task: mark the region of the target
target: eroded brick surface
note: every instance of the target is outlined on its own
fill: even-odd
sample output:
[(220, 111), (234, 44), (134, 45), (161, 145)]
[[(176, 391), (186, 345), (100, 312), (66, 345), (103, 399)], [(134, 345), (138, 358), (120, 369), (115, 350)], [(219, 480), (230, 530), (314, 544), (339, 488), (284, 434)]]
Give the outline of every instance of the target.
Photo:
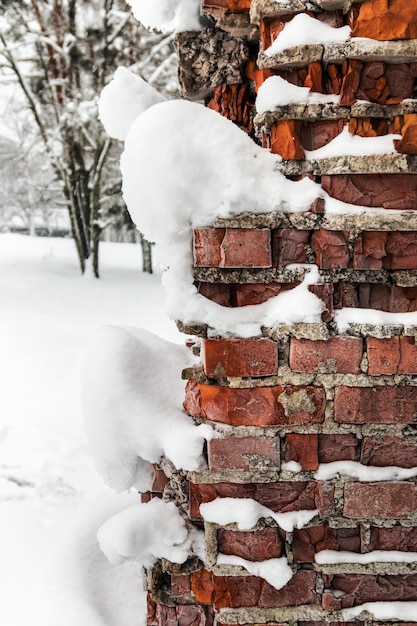
[(284, 549), (284, 542), (280, 535), (278, 528), (267, 528), (251, 532), (235, 531), (224, 529), (219, 529), (217, 535), (219, 552), (230, 555), (235, 555), (250, 561), (262, 561), (268, 559), (282, 557)]
[(368, 367), (368, 373), (372, 375), (391, 374), (417, 374), (417, 348), (414, 337), (400, 336), (390, 338), (384, 339), (368, 338), (367, 343)]
[(316, 341), (305, 339), (298, 339), (292, 338), (290, 344), (290, 355), (289, 359), (290, 367), (293, 371), (302, 372), (359, 373), (362, 356), (362, 339), (353, 337), (333, 337), (327, 340), (322, 340)]
[(315, 554), (323, 550), (342, 550), (352, 552), (360, 552), (361, 544), (359, 528), (348, 528), (332, 529), (327, 523), (319, 526), (314, 526), (301, 529), (294, 529), (292, 547), (295, 561), (313, 563), (315, 558)]
[(215, 438), (208, 442), (208, 454), (209, 468), (214, 471), (221, 471), (235, 469), (247, 470), (256, 469), (270, 470), (271, 469), (279, 469), (280, 465), (280, 460), (279, 439), (270, 437), (229, 437), (227, 438)]
[(278, 350), (276, 342), (268, 338), (262, 337), (263, 338), (235, 339), (208, 339), (204, 340), (204, 353), (203, 353), (205, 373), (209, 376), (215, 376), (217, 377), (228, 376), (242, 377), (247, 376), (265, 376), (277, 374), (278, 362)]
[(314, 471), (318, 469), (319, 462), (318, 455), (318, 444), (319, 434), (296, 434), (287, 434), (285, 440), (285, 461), (288, 462), (294, 461), (300, 464), (301, 468), (304, 470)]
[(375, 602), (408, 601), (417, 599), (417, 574), (401, 575), (383, 575), (376, 576), (372, 575), (352, 574), (337, 574), (335, 575), (325, 575), (324, 579), (326, 590), (323, 596), (323, 607), (327, 609), (336, 610), (359, 605), (365, 602)]
[(366, 518), (385, 518), (404, 519), (417, 512), (417, 488), (415, 484), (411, 482), (382, 482), (380, 483), (360, 483), (346, 484), (344, 490), (345, 499), (343, 512), (344, 516), (355, 519)]
[(409, 468), (417, 466), (417, 442), (408, 440), (405, 438), (390, 436), (364, 437), (362, 447), (360, 460), (364, 465), (381, 466), (391, 465), (401, 467)]
[(408, 386), (368, 387), (363, 388), (343, 386), (336, 390), (334, 403), (335, 421), (339, 422), (359, 424), (373, 423), (380, 424), (400, 424), (415, 423), (417, 418), (417, 387)]

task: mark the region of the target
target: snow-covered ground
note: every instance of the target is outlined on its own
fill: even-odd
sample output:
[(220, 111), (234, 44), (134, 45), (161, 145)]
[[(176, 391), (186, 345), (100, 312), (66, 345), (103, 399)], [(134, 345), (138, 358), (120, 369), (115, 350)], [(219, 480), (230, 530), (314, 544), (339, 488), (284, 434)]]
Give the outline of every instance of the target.
[(139, 566), (131, 563), (115, 566), (109, 564), (97, 545), (95, 531), (109, 515), (126, 506), (135, 495), (118, 496), (103, 486), (92, 463), (84, 432), (79, 399), (79, 378), (83, 350), (93, 332), (102, 325), (139, 326), (179, 344), (184, 340), (166, 314), (159, 272), (152, 275), (142, 273), (140, 246), (106, 243), (101, 248), (101, 280), (88, 276), (80, 277), (72, 240), (36, 238), (5, 234), (0, 237), (0, 565), (0, 584), (2, 591), (0, 606), (0, 623), (6, 626), (69, 626), (79, 622), (91, 626), (139, 626), (144, 616)]

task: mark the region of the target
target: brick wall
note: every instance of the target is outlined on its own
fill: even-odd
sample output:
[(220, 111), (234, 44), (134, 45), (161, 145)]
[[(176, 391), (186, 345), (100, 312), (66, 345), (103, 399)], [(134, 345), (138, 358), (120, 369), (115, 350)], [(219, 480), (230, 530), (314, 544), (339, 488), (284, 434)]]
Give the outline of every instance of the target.
[[(194, 325), (177, 324), (187, 335), (196, 335), (192, 349), (201, 349), (201, 364), (182, 373), (186, 383), (184, 410), (198, 421), (210, 423), (218, 435), (207, 445), (207, 470), (187, 474), (176, 472), (163, 461), (155, 470), (154, 486), (143, 498), (159, 497), (174, 499), (192, 524), (205, 532), (207, 556), (204, 562), (194, 557), (181, 566), (163, 561), (148, 573), (148, 626), (201, 625), (339, 626), (346, 621), (343, 609), (370, 602), (417, 601), (416, 562), (358, 557), (377, 550), (417, 553), (417, 460), (417, 325), (400, 323), (384, 324), (352, 323), (342, 335), (335, 321), (340, 308), (374, 309), (394, 313), (417, 312), (417, 133), (417, 100), (413, 100), (417, 77), (417, 12), (408, 0), (318, 1), (202, 0), (202, 9), (214, 24), (202, 37), (216, 51), (203, 70), (193, 55), (194, 78), (190, 79), (188, 41), (195, 42), (195, 34), (182, 33), (177, 42), (180, 61), (187, 77), (182, 87), (189, 97), (206, 97), (206, 104), (242, 127), (266, 148), (283, 157), (278, 169), (290, 178), (311, 175), (328, 195), (316, 200), (308, 213), (243, 214), (227, 220), (218, 218), (212, 225), (193, 232), (194, 280), (200, 294), (226, 308), (257, 305), (299, 285), (310, 265), (317, 264), (321, 282), (308, 288), (325, 304), (321, 323), (277, 324), (256, 337), (222, 337), (196, 319)], [(270, 58), (263, 52), (303, 7), (315, 18), (337, 27), (349, 24), (355, 36), (375, 39), (364, 57), (364, 43), (296, 46)], [(219, 497), (253, 499), (275, 513), (310, 511), (313, 517), (302, 527), (286, 531), (271, 517), (260, 518), (250, 531), (204, 521), (200, 506)], [(255, 91), (271, 74), (321, 93), (340, 95), (339, 105), (290, 105), (255, 116)], [(320, 147), (339, 134), (347, 123), (352, 134), (371, 137), (399, 133), (395, 154), (304, 161), (305, 151)], [(216, 563), (219, 552), (258, 563), (268, 559), (286, 557), (294, 575), (281, 590), (241, 567)], [(226, 39), (233, 41), (229, 73), (203, 72), (216, 66), (216, 53), (227, 57)], [(318, 555), (325, 550), (352, 552), (351, 562), (323, 562)], [(328, 213), (330, 197), (360, 208), (347, 214)], [(368, 612), (349, 622), (354, 626), (376, 624)], [(346, 462), (345, 471), (326, 472), (325, 463)], [(370, 472), (360, 478), (346, 468), (359, 466)], [(402, 478), (397, 475), (393, 467), (411, 471)], [(393, 623), (412, 626), (398, 614)], [(211, 54), (202, 42), (198, 57)]]

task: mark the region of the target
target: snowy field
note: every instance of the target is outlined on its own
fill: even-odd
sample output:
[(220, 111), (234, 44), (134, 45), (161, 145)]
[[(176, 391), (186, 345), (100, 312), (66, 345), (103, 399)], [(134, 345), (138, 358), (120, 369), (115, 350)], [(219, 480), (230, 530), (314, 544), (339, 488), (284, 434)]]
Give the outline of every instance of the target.
[(101, 280), (88, 276), (80, 277), (72, 241), (63, 239), (35, 238), (4, 234), (0, 236), (0, 351), (0, 586), (4, 594), (0, 603), (0, 623), (5, 626), (68, 626), (80, 623), (90, 626), (138, 626), (143, 623), (144, 610), (138, 566), (128, 563), (118, 567), (110, 565), (96, 546), (95, 530), (108, 515), (125, 506), (133, 496), (118, 496), (103, 486), (92, 463), (84, 432), (79, 399), (79, 381), (83, 350), (95, 329), (104, 325), (133, 326), (142, 327), (176, 343), (183, 343), (183, 338), (165, 314), (164, 296), (158, 271), (152, 275), (141, 273), (141, 251), (139, 245), (104, 243), (101, 249)]

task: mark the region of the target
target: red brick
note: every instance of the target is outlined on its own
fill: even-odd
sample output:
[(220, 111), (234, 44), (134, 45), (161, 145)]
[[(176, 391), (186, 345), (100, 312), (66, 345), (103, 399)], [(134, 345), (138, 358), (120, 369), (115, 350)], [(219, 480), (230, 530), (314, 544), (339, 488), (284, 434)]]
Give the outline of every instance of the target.
[(389, 269), (396, 270), (410, 269), (413, 270), (417, 269), (417, 232), (393, 232), (389, 234), (387, 245), (387, 252), (390, 260), (389, 265)]
[(303, 510), (313, 510), (320, 507), (318, 488), (319, 483), (312, 481), (286, 481), (275, 483), (246, 483), (242, 484), (230, 483), (196, 484), (190, 482), (190, 516), (195, 517), (200, 517), (200, 504), (212, 501), (217, 498), (251, 498), (275, 512), (281, 512)]
[(282, 557), (284, 550), (284, 542), (280, 535), (279, 529), (275, 527), (273, 528), (266, 528), (254, 531), (234, 531), (221, 528), (217, 532), (218, 547), (218, 551), (224, 554), (237, 556), (250, 561), (262, 561), (268, 559)]
[(280, 461), (279, 438), (263, 437), (230, 437), (226, 438), (214, 438), (208, 444), (208, 459), (210, 471), (221, 471), (235, 469), (245, 470), (258, 469), (268, 470), (280, 468)]
[(279, 229), (272, 232), (272, 266), (280, 268), (292, 263), (307, 263), (307, 246), (310, 236), (310, 231), (291, 229)]
[(216, 576), (205, 570), (195, 572), (192, 576), (192, 586), (197, 602), (213, 604), (215, 609), (248, 607), (257, 606), (263, 608), (268, 608), (286, 606), (299, 606), (305, 604), (312, 604), (316, 602), (315, 587), (317, 575), (313, 572), (301, 571), (295, 573), (291, 580), (279, 591), (260, 578), (252, 576)]
[(269, 229), (242, 229), (203, 228), (194, 230), (194, 262), (197, 267), (214, 267), (237, 268), (244, 267), (248, 268), (255, 267), (261, 268), (266, 267), (271, 267), (272, 262), (271, 247), (271, 233)]
[(234, 426), (265, 426), (295, 424), (308, 424), (323, 423), (325, 415), (325, 406), (326, 402), (324, 389), (317, 387), (275, 386), (269, 387), (239, 388), (233, 388), (199, 384), (189, 382), (186, 387), (185, 410), (191, 415), (209, 420)]
[(231, 293), (230, 285), (225, 284), (209, 283), (200, 282), (198, 285), (198, 290), (201, 295), (223, 306), (231, 307)]
[(391, 550), (417, 552), (417, 527), (412, 527), (396, 526), (389, 528), (381, 528), (373, 526), (371, 529), (370, 534), (369, 551), (378, 550)]
[(226, 229), (210, 228), (200, 228), (194, 230), (194, 240), (193, 244), (194, 256), (194, 264), (198, 267), (220, 267), (221, 257), (220, 248), (225, 235)]
[(409, 482), (380, 482), (376, 483), (354, 483), (345, 485), (345, 493), (344, 516), (355, 519), (366, 518), (384, 518), (406, 519), (412, 514), (417, 513), (417, 495), (416, 484)]
[(385, 386), (366, 388), (343, 386), (336, 390), (334, 405), (334, 418), (336, 422), (360, 424), (370, 423), (381, 424), (400, 424), (415, 423), (417, 418), (417, 387), (407, 386), (383, 387)]
[(178, 598), (182, 598), (182, 599), (191, 597), (191, 579), (190, 575), (171, 575), (171, 593), (172, 597)]
[[(243, 284), (234, 286), (235, 299), (237, 307), (260, 304), (279, 294), (285, 286), (278, 283), (265, 283), (258, 284)], [(297, 284), (291, 285), (295, 287)]]
[(359, 528), (348, 528), (332, 529), (327, 523), (319, 526), (315, 526), (299, 529), (294, 529), (292, 548), (295, 562), (302, 562), (313, 563), (315, 560), (315, 554), (323, 550), (345, 550), (351, 552), (360, 552), (361, 544)]
[(333, 296), (334, 292), (334, 286), (331, 284), (320, 284), (316, 285), (309, 285), (308, 290), (321, 299), (324, 304), (325, 308), (323, 312), (321, 317), (323, 322), (329, 322), (333, 320), (334, 316)]
[(318, 448), (319, 462), (322, 463), (327, 463), (344, 460), (351, 460), (355, 461), (357, 456), (356, 452), (358, 443), (357, 437), (352, 433), (346, 434), (319, 434)]
[(311, 238), (311, 245), (315, 256), (316, 264), (322, 269), (332, 269), (347, 268), (349, 263), (348, 236), (348, 231), (332, 231), (323, 229), (314, 232)]
[(387, 256), (386, 247), (388, 236), (388, 232), (370, 232), (362, 232), (356, 239), (355, 242), (353, 254), (353, 268), (361, 270), (369, 269), (372, 270), (381, 270), (384, 266), (384, 260)]
[(322, 176), (321, 182), (323, 189), (331, 196), (342, 201), (360, 206), (373, 207), (382, 207), (386, 209), (408, 210), (415, 209), (417, 202), (417, 174), (369, 174), (365, 176), (361, 174), (348, 175), (342, 174), (340, 175)]
[(417, 444), (400, 437), (387, 436), (382, 438), (372, 437), (364, 437), (362, 445), (361, 458), (360, 460), (362, 464), (376, 466), (382, 466), (391, 465), (401, 467), (409, 468), (417, 466)]
[(408, 601), (417, 599), (417, 574), (395, 575), (382, 575), (352, 574), (346, 574), (324, 575), (324, 583), (327, 589), (323, 595), (323, 608), (335, 610), (352, 607), (368, 602), (377, 602)]
[(367, 342), (368, 366), (368, 372), (370, 375), (391, 374), (417, 374), (417, 348), (414, 337), (400, 336), (397, 336), (385, 339), (369, 338)]
[(287, 434), (285, 440), (285, 461), (287, 462), (294, 461), (299, 463), (304, 471), (314, 471), (318, 469), (319, 462), (318, 459), (318, 434)]
[(278, 350), (276, 342), (266, 337), (259, 338), (237, 339), (204, 339), (204, 367), (207, 376), (228, 377), (268, 376), (277, 374), (278, 366)]
[(153, 468), (154, 474), (151, 490), (153, 492), (160, 492), (162, 493), (165, 487), (169, 481), (169, 479), (163, 471), (154, 466)]
[(290, 369), (294, 371), (301, 372), (340, 373), (344, 374), (351, 373), (355, 374), (360, 372), (360, 365), (362, 357), (362, 339), (354, 337), (332, 337), (327, 340), (291, 339), (290, 346), (290, 355), (289, 359)]
[(147, 607), (147, 626), (179, 626), (213, 626), (214, 620), (214, 612), (211, 606), (184, 605), (180, 606), (169, 606), (159, 603), (154, 602), (148, 594)]

